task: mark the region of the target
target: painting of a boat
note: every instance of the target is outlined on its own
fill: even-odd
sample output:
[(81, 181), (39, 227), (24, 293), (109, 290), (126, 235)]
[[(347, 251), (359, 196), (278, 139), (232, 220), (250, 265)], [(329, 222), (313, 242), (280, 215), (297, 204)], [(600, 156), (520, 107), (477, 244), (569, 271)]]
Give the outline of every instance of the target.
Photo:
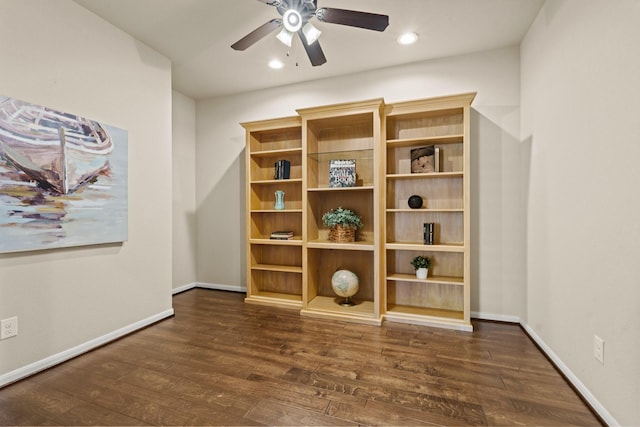
[(18, 169), (22, 171), (44, 189), (63, 194), (73, 193), (96, 178), (101, 173), (106, 173), (109, 168), (108, 156), (113, 150), (113, 141), (105, 128), (95, 121), (11, 98), (7, 98), (0, 103), (0, 155)]
[(0, 96), (0, 254), (5, 253), (123, 242), (128, 239), (128, 133), (126, 129), (51, 108), (29, 103), (12, 97)]

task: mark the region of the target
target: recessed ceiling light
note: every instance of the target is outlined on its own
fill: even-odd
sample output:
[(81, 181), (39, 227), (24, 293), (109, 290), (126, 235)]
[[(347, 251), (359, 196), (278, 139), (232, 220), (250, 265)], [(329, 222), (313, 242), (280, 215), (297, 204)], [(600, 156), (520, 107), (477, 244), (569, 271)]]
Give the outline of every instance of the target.
[(418, 39), (418, 35), (415, 33), (411, 32), (409, 33), (405, 33), (398, 37), (397, 42), (402, 45), (409, 45), (415, 43)]
[(284, 63), (281, 61), (277, 59), (276, 59), (269, 61), (269, 67), (273, 69), (280, 69), (284, 67)]

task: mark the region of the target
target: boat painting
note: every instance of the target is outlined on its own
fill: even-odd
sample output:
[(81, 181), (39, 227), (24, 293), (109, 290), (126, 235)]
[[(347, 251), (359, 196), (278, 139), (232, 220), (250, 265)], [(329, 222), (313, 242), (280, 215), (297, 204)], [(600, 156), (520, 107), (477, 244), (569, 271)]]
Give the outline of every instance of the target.
[(0, 253), (127, 241), (128, 204), (127, 197), (127, 131), (76, 115), (10, 98), (0, 97)]
[(110, 136), (99, 123), (91, 120), (10, 98), (0, 103), (0, 149), (4, 154), (5, 159), (37, 181), (46, 189), (50, 188), (61, 194), (67, 194), (76, 190), (90, 181), (100, 173), (108, 168), (107, 155), (111, 153), (113, 146)]

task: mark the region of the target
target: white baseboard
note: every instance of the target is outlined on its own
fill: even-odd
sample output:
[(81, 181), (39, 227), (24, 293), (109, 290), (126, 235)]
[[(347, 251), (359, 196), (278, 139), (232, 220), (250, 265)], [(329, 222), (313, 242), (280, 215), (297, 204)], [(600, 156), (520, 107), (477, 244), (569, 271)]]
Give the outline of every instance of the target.
[(599, 416), (610, 426), (615, 426), (619, 425), (615, 419), (580, 380), (537, 334), (530, 326), (519, 317), (477, 312), (471, 312), (471, 317), (479, 319), (486, 320), (515, 323), (519, 324), (529, 335), (538, 346), (563, 374), (565, 377), (588, 403)]
[(565, 376), (567, 379), (590, 405), (593, 409), (605, 422), (609, 426), (616, 426), (620, 425), (615, 419), (580, 380), (536, 333), (532, 328), (523, 322), (521, 322), (521, 326), (526, 330), (529, 335), (556, 366)]
[(173, 315), (175, 310), (169, 309), (162, 312), (114, 331), (107, 334), (84, 343), (72, 348), (4, 374), (0, 375), (0, 387), (7, 385), (32, 375), (73, 358), (122, 337)]
[(238, 285), (211, 284), (209, 283), (198, 282), (196, 287), (207, 289), (220, 290), (236, 292), (240, 292), (242, 293), (246, 292), (246, 287)]
[(186, 284), (172, 289), (172, 294), (175, 295), (179, 293), (187, 291), (197, 287), (197, 283), (193, 282), (195, 283)]
[(513, 323), (521, 324), (521, 319), (517, 316), (505, 315), (490, 313), (473, 312), (472, 310), (471, 315), (472, 319), (473, 318), (484, 320)]
[(246, 287), (235, 285), (216, 284), (200, 282), (195, 282), (193, 283), (187, 284), (173, 289), (173, 293), (174, 295), (194, 288), (198, 288), (227, 291), (238, 292), (242, 293), (246, 292)]

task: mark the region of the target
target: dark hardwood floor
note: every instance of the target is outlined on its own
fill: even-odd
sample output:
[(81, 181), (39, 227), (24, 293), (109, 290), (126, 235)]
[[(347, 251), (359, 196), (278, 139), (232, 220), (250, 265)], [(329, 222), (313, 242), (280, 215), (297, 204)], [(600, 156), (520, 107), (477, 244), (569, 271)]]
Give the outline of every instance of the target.
[(196, 289), (174, 296), (175, 316), (65, 363), (0, 390), (0, 424), (5, 425), (420, 425), (550, 425), (600, 425), (599, 421), (517, 325), (474, 321), (475, 332), (466, 333), (419, 326), (386, 323), (379, 327), (300, 317), (297, 311), (243, 304), (243, 294)]

